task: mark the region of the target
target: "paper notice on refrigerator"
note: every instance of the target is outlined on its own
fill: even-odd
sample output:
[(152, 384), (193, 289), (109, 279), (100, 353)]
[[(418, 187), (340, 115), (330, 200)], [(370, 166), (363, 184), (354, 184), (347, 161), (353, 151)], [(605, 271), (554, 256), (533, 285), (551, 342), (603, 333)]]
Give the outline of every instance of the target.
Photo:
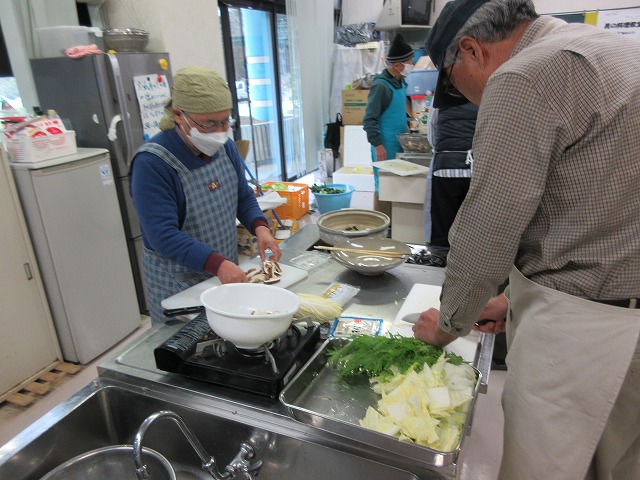
[(152, 74), (136, 76), (133, 79), (136, 95), (138, 100), (143, 130), (144, 139), (148, 140), (160, 131), (159, 127), (159, 123), (164, 113), (164, 108), (167, 101), (170, 97), (170, 87), (166, 75)]

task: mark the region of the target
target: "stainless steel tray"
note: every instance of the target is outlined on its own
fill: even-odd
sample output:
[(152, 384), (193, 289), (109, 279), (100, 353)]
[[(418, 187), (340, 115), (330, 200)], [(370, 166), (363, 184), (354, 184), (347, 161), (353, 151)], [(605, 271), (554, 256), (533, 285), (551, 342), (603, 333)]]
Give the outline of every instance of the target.
[(338, 376), (337, 368), (327, 364), (327, 353), (343, 346), (349, 340), (343, 339), (328, 339), (324, 343), (280, 394), (280, 400), (288, 409), (293, 418), (303, 423), (311, 425), (328, 432), (340, 435), (369, 446), (376, 447), (396, 456), (403, 456), (415, 462), (438, 468), (454, 466), (462, 449), (465, 437), (470, 433), (474, 410), (483, 374), (474, 367), (478, 379), (458, 447), (450, 452), (442, 452), (419, 445), (402, 442), (395, 437), (364, 428), (359, 425), (359, 420), (363, 418), (368, 407), (377, 405), (378, 395), (371, 389), (367, 377), (348, 383)]

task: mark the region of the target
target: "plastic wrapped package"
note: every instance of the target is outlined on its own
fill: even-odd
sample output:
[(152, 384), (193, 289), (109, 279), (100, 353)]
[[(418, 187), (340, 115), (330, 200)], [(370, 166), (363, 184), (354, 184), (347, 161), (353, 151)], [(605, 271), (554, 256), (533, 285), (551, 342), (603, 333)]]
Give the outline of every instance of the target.
[(355, 90), (360, 89), (364, 89), (368, 90), (371, 89), (374, 80), (377, 74), (375, 73), (368, 73), (363, 76), (360, 76), (351, 81), (351, 88)]
[(338, 44), (334, 44), (334, 51), (333, 70), (331, 84), (331, 90), (329, 118), (334, 119), (337, 113), (342, 113), (342, 93), (346, 85), (351, 84), (354, 78), (364, 77), (368, 74), (376, 74), (381, 72), (385, 67), (383, 57), (386, 51), (385, 42), (379, 41), (376, 48), (368, 48), (364, 49), (353, 47), (346, 47)]
[(335, 32), (334, 43), (351, 47), (357, 44), (362, 43), (374, 42), (379, 40), (379, 33), (374, 30), (375, 23), (358, 23), (354, 24), (346, 25), (339, 27), (337, 27)]

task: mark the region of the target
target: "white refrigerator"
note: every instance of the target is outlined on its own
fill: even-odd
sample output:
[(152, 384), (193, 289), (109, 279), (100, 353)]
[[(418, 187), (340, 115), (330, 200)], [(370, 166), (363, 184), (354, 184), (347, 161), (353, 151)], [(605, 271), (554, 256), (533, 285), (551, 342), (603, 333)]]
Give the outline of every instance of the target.
[(27, 222), (64, 359), (73, 362), (86, 364), (116, 344), (139, 326), (141, 321), (122, 219), (109, 154), (106, 149), (80, 148), (76, 154), (33, 163), (10, 163)]

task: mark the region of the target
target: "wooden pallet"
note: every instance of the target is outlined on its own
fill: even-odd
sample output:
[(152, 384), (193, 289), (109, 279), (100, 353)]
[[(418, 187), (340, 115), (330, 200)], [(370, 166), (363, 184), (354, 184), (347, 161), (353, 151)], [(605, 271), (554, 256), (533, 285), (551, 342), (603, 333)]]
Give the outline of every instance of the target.
[(7, 397), (5, 401), (17, 406), (26, 407), (33, 403), (38, 397), (47, 394), (54, 386), (58, 382), (68, 375), (74, 375), (81, 370), (82, 366), (65, 362), (60, 362), (31, 382), (26, 384), (18, 391)]

